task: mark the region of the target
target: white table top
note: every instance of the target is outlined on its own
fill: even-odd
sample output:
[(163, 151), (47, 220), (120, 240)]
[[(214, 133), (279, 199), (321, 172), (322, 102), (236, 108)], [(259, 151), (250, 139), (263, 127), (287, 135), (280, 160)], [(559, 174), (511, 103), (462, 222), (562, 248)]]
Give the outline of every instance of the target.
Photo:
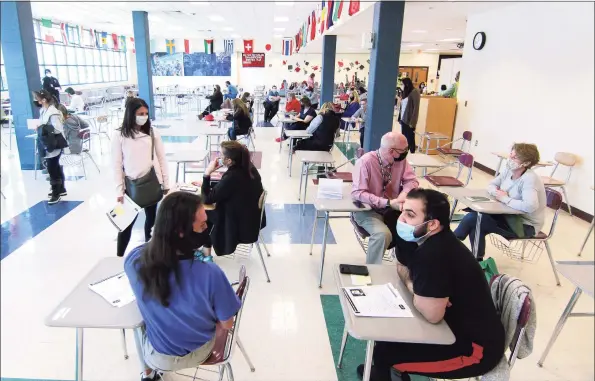
[(413, 307), (413, 297), (399, 278), (394, 265), (367, 265), (373, 285), (378, 285), (390, 283), (396, 288), (407, 303), (413, 314), (414, 318), (376, 318), (355, 316), (340, 288), (352, 286), (351, 276), (339, 273), (339, 265), (335, 265), (333, 271), (346, 324), (350, 335), (355, 338), (362, 340), (432, 344), (449, 345), (455, 343), (455, 337), (444, 320), (438, 324), (431, 324)]
[(175, 162), (179, 163), (184, 162), (200, 162), (205, 160), (208, 158), (209, 152), (205, 150), (188, 149), (184, 150), (179, 150), (172, 152), (166, 154), (166, 158), (168, 162)]
[(282, 117), (278, 119), (278, 122), (283, 123), (291, 123), (295, 122), (295, 119), (293, 118), (288, 118)]
[(557, 261), (556, 270), (584, 292), (594, 298), (595, 268), (595, 261)]
[(356, 206), (353, 202), (351, 195), (351, 190), (352, 188), (351, 183), (344, 183), (343, 188), (343, 196), (341, 200), (326, 199), (322, 199), (316, 198), (314, 204), (316, 211), (339, 212), (349, 212), (366, 211), (371, 209), (369, 205), (363, 203), (361, 208)]
[(414, 132), (418, 135), (430, 140), (441, 140), (450, 139), (450, 137), (443, 134), (432, 132)]
[(286, 131), (285, 132), (286, 136), (290, 138), (307, 138), (313, 136), (304, 130), (288, 130)]
[[(439, 187), (440, 191), (458, 200), (459, 202), (477, 212), (489, 214), (510, 214), (515, 215), (523, 214), (523, 212), (512, 208), (496, 200), (484, 189), (472, 189), (461, 187)], [(495, 201), (493, 202), (473, 202), (465, 198), (473, 196), (488, 197)]]
[(214, 127), (201, 127), (195, 130), (194, 129), (195, 136), (196, 134), (200, 135), (219, 136), (221, 136), (227, 135), (228, 130), (224, 128)]
[(420, 153), (407, 154), (407, 160), (409, 164), (413, 167), (432, 168), (438, 168), (446, 166), (446, 164), (437, 159), (433, 156)]
[(45, 319), (45, 325), (52, 327), (91, 328), (123, 328), (130, 329), (138, 327), (144, 322), (135, 301), (120, 308), (111, 306), (103, 297), (89, 289), (90, 284), (123, 271), (124, 258), (110, 257), (101, 260), (81, 281), (72, 291)]
[(296, 153), (296, 158), (302, 162), (309, 163), (334, 163), (334, 160), (332, 156), (329, 152), (321, 151), (311, 151), (298, 150)]
[[(495, 155), (501, 159), (508, 159), (510, 155), (510, 152), (497, 151), (495, 152), (490, 152), (494, 155)], [(551, 166), (555, 165), (555, 163), (551, 161), (540, 161), (534, 166), (537, 167), (544, 167)]]
[(359, 123), (363, 122), (363, 119), (360, 118), (356, 118), (354, 119), (350, 117), (342, 117), (341, 120), (342, 120), (349, 123), (354, 123), (358, 122)]

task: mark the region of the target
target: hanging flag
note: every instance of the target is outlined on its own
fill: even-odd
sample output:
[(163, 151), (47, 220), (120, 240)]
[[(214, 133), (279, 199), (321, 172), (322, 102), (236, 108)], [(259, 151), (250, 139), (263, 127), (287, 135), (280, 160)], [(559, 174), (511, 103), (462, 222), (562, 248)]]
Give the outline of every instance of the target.
[(107, 48), (107, 32), (102, 32), (101, 35), (101, 47), (103, 48)]
[(253, 53), (254, 49), (253, 50), (254, 46), (252, 38), (251, 40), (243, 40), (244, 49), (244, 53), (246, 54), (250, 54)]
[(52, 25), (52, 21), (49, 19), (42, 19), (41, 22), (42, 29), (41, 31), (45, 41), (47, 42), (54, 43), (55, 41), (54, 37), (53, 36)]
[(333, 17), (332, 19), (334, 8), (335, 2), (331, 0), (329, 0), (327, 3), (327, 16), (326, 21), (327, 19), (326, 28), (327, 30), (331, 27), (333, 26)]
[(230, 55), (233, 54), (234, 50), (234, 40), (232, 39), (225, 39), (224, 42), (224, 51), (226, 55)]
[(187, 54), (191, 53), (190, 52), (190, 41), (186, 39), (184, 39), (184, 52)]
[(84, 46), (85, 44), (83, 40), (84, 33), (84, 29), (82, 25), (78, 25), (77, 30), (78, 35), (78, 39), (80, 46)]
[(173, 39), (166, 39), (166, 50), (168, 54), (175, 54), (175, 43)]
[(135, 41), (133, 37), (130, 37), (131, 47), (131, 51), (132, 53), (136, 53), (135, 46)]
[(66, 33), (66, 24), (64, 23), (60, 23), (60, 31), (62, 43), (65, 45), (68, 45), (68, 39)]
[(111, 37), (112, 37), (113, 45), (113, 49), (115, 50), (119, 50), (119, 38), (116, 34), (112, 34)]
[(204, 41), (204, 45), (205, 53), (209, 54), (213, 54), (214, 50), (214, 40), (212, 39), (208, 39), (210, 40), (205, 39)]
[(46, 19), (42, 18), (41, 21), (41, 25), (46, 28), (52, 28), (52, 23), (51, 19)]
[(333, 15), (332, 20), (333, 18), (333, 23), (337, 23), (340, 18), (342, 10), (343, 4), (343, 0), (336, 0), (334, 1), (333, 10)]
[(282, 55), (286, 56), (290, 56), (292, 53), (292, 39), (290, 38), (284, 38), (283, 40), (282, 51)]
[(119, 40), (120, 44), (119, 43), (120, 49), (124, 52), (128, 51), (127, 50), (126, 42), (126, 38), (125, 36), (121, 36), (119, 37), (120, 41)]
[(316, 36), (316, 24), (317, 26), (316, 20), (316, 16), (315, 11), (312, 11), (312, 13), (310, 23), (310, 41), (314, 40)]
[(348, 15), (351, 16), (360, 11), (360, 1), (358, 0), (350, 0)]
[(324, 33), (326, 22), (326, 16), (327, 10), (325, 2), (323, 1), (320, 18), (320, 33), (321, 35)]

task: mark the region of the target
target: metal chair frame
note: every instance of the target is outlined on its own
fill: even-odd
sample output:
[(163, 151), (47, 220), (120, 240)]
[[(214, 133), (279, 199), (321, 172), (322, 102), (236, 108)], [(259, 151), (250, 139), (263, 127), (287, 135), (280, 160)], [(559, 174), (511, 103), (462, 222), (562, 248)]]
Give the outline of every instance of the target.
[[(83, 133), (82, 144), (82, 149), (81, 153), (77, 154), (73, 154), (69, 152), (64, 152), (60, 160), (63, 165), (78, 166), (82, 166), (84, 177), (86, 181), (87, 178), (86, 170), (85, 168), (84, 161), (86, 157), (90, 159), (93, 163), (100, 174), (100, 169), (90, 153), (91, 147), (91, 131), (89, 127), (85, 129), (81, 129), (78, 133)], [(77, 157), (81, 160), (77, 162), (70, 158), (77, 158)]]
[[(572, 208), (565, 187), (569, 182), (572, 172), (574, 165), (570, 166), (562, 164), (564, 166), (568, 168), (568, 173), (565, 179), (563, 184), (544, 184), (548, 187), (553, 188), (561, 188), (563, 194), (567, 204), (569, 215), (573, 216), (572, 212)], [(561, 163), (555, 159), (556, 163), (549, 177), (553, 178), (554, 174), (560, 165)]]

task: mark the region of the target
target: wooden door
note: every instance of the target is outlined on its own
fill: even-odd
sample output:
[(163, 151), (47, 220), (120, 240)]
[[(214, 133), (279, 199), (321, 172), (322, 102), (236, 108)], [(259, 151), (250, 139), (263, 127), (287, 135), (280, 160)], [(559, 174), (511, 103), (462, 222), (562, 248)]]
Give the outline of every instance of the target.
[(415, 88), (419, 88), (419, 86), (423, 81), (427, 87), (428, 73), (428, 67), (413, 67), (412, 70), (412, 74), (411, 79)]

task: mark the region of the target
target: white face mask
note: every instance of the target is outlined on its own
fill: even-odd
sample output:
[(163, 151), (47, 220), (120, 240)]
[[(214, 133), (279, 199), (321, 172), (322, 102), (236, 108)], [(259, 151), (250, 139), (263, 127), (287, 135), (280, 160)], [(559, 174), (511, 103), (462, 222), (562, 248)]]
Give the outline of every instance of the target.
[(517, 163), (517, 162), (512, 160), (508, 160), (506, 165), (508, 169), (513, 171), (523, 167), (522, 164)]
[(148, 116), (146, 115), (144, 116), (136, 116), (136, 117), (135, 121), (137, 125), (142, 126), (144, 126), (146, 123), (148, 119)]

